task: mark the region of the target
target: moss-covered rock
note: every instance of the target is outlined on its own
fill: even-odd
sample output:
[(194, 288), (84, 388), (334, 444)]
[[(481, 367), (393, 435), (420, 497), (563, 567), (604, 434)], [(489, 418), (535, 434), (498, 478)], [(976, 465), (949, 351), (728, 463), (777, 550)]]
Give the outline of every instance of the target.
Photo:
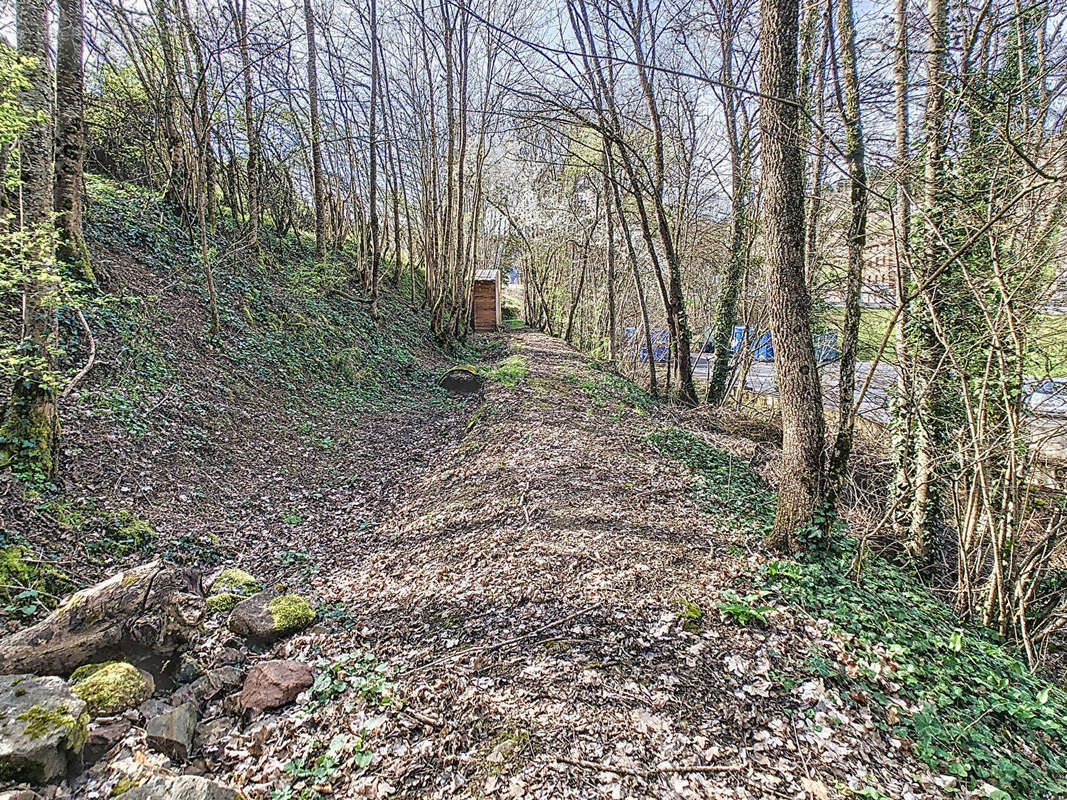
[(207, 611), (212, 613), (230, 611), (240, 602), (244, 599), (241, 595), (228, 592), (212, 595), (207, 598), (205, 602)]
[(25, 675), (0, 676), (0, 779), (45, 782), (65, 774), (69, 765), (81, 752), (88, 736), (89, 715), (84, 701), (72, 694), (62, 679), (55, 677), (40, 677)]
[(284, 634), (302, 629), (314, 621), (316, 614), (310, 603), (303, 597), (294, 593), (286, 593), (276, 597), (267, 604), (276, 631)]
[(155, 691), (154, 680), (150, 674), (126, 662), (114, 661), (80, 667), (71, 676), (71, 691), (86, 702), (90, 714), (94, 717), (116, 714), (138, 705), (148, 699)]
[(238, 568), (229, 568), (222, 571), (213, 582), (210, 589), (212, 594), (230, 593), (245, 596), (249, 596), (260, 591), (261, 587), (257, 580), (250, 574)]
[(230, 614), (228, 626), (233, 633), (255, 640), (272, 641), (305, 628), (315, 619), (315, 612), (309, 601), (297, 594), (275, 590), (266, 590), (238, 603)]

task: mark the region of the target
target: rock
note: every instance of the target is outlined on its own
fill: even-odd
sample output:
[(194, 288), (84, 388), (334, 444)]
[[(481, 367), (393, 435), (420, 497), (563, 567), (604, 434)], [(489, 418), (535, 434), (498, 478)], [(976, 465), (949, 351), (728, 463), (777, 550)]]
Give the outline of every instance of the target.
[(246, 679), (240, 697), (240, 708), (242, 712), (252, 711), (256, 712), (280, 707), (292, 703), (302, 691), (312, 685), (314, 678), (311, 668), (305, 663), (293, 660), (271, 660), (258, 663), (253, 668)]
[(204, 604), (198, 573), (153, 562), (117, 574), (98, 584), (69, 596), (48, 617), (34, 625), (12, 633), (0, 640), (0, 673), (68, 674), (80, 666), (97, 661), (121, 651), (129, 659), (141, 654), (169, 656), (186, 644), (197, 632), (204, 613)]
[(452, 393), (459, 394), (474, 394), (481, 390), (484, 384), (484, 379), (473, 365), (464, 364), (452, 367), (438, 378), (438, 385)]
[(155, 690), (154, 678), (149, 673), (126, 662), (116, 661), (82, 666), (73, 672), (70, 679), (71, 691), (86, 702), (89, 713), (93, 717), (114, 715), (139, 705), (152, 696)]
[(242, 663), (246, 656), (237, 648), (226, 647), (219, 652), (217, 660), (220, 664), (230, 665)]
[(0, 777), (6, 780), (44, 783), (65, 775), (70, 767), (79, 760), (87, 738), (89, 717), (85, 702), (73, 694), (62, 678), (25, 675), (2, 675), (0, 679)]
[(238, 796), (234, 790), (223, 787), (203, 777), (191, 775), (184, 775), (170, 778), (157, 778), (130, 789), (121, 795), (126, 800), (235, 800)]
[(205, 602), (206, 610), (211, 613), (218, 613), (230, 611), (239, 603), (244, 599), (244, 596), (232, 593), (220, 593), (208, 597)]
[(120, 719), (90, 728), (87, 741), (83, 753), (85, 763), (94, 763), (100, 759), (125, 737), (132, 728), (132, 724), (128, 719)]
[(191, 751), (195, 735), (198, 713), (194, 704), (186, 703), (149, 720), (145, 729), (149, 744), (155, 749), (176, 761), (185, 761)]
[(0, 800), (40, 800), (40, 795), (29, 789), (15, 789), (7, 791), (0, 792)]
[(233, 633), (258, 641), (270, 642), (307, 627), (315, 618), (315, 612), (307, 600), (299, 595), (292, 593), (281, 594), (274, 590), (267, 590), (256, 594), (238, 604), (232, 611), (228, 621), (228, 627)]
[(173, 709), (172, 705), (158, 698), (153, 698), (146, 701), (139, 706), (137, 710), (141, 717), (146, 721), (165, 713)]
[(248, 596), (260, 591), (261, 587), (256, 579), (250, 574), (240, 569), (230, 568), (222, 571), (212, 582), (210, 586), (210, 594), (217, 594), (225, 592)]
[(219, 695), (240, 685), (243, 677), (242, 671), (234, 667), (220, 667), (209, 671), (192, 683), (180, 688), (172, 695), (171, 704), (176, 706), (188, 703), (192, 703), (197, 706), (203, 705)]
[(179, 658), (177, 667), (175, 671), (175, 680), (179, 683), (184, 684), (189, 683), (199, 678), (204, 675), (204, 669), (196, 658), (192, 655), (188, 653), (183, 653)]
[(220, 748), (233, 730), (236, 724), (234, 719), (227, 717), (221, 717), (202, 723), (197, 727), (195, 738), (196, 751), (201, 751)]

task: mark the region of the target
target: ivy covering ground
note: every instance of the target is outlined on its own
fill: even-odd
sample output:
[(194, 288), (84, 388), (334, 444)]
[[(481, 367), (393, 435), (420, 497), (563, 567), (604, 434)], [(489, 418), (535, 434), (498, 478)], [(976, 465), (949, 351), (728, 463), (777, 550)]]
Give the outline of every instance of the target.
[[(1067, 790), (1067, 693), (1026, 668), (1018, 654), (988, 631), (961, 623), (957, 615), (905, 569), (867, 552), (857, 559), (857, 542), (841, 535), (830, 552), (802, 560), (771, 560), (753, 577), (772, 602), (800, 607), (813, 616), (830, 621), (843, 645), (844, 658), (829, 658), (825, 653), (812, 653), (807, 662), (812, 673), (837, 686), (846, 702), (863, 702), (880, 709), (883, 730), (910, 743), (914, 753), (939, 772), (951, 774), (972, 787), (987, 783), (998, 800), (1063, 797)], [(773, 519), (774, 495), (746, 464), (683, 431), (668, 428), (648, 437), (662, 450), (678, 459), (701, 478), (696, 494), (707, 511), (730, 516), (747, 534), (765, 533)]]

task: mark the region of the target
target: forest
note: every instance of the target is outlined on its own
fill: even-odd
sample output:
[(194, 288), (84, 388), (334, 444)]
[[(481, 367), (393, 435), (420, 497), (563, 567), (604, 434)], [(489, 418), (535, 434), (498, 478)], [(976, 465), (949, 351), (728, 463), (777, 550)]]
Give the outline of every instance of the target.
[(325, 800), (329, 798), (940, 798), (1022, 800), (1067, 796), (1067, 6), (1058, 0), (437, 0), (9, 0), (0, 14), (0, 800)]

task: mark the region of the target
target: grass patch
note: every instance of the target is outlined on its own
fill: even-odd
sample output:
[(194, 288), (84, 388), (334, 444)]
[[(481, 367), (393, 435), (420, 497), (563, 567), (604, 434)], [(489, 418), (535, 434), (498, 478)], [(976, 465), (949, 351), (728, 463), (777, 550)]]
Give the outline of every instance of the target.
[[(1060, 797), (1067, 792), (1067, 692), (1028, 670), (1016, 652), (988, 631), (966, 624), (904, 568), (872, 555), (857, 559), (855, 540), (838, 535), (832, 551), (802, 560), (771, 561), (752, 577), (760, 587), (752, 598), (741, 598), (745, 607), (774, 597), (830, 622), (844, 642), (850, 657), (849, 667), (814, 652), (806, 668), (840, 690), (842, 702), (857, 703), (856, 697), (877, 710), (881, 729), (911, 743), (912, 751), (936, 771), (955, 775), (972, 788), (984, 782), (998, 788), (991, 796), (1001, 800)], [(650, 435), (652, 443), (689, 467), (701, 480), (696, 492), (704, 507), (755, 534), (763, 534), (773, 519), (773, 494), (744, 464), (711, 447), (700, 438), (673, 428)]]
[(525, 381), (528, 373), (527, 363), (521, 356), (512, 355), (493, 366), (481, 371), (488, 380), (507, 387), (514, 387)]

